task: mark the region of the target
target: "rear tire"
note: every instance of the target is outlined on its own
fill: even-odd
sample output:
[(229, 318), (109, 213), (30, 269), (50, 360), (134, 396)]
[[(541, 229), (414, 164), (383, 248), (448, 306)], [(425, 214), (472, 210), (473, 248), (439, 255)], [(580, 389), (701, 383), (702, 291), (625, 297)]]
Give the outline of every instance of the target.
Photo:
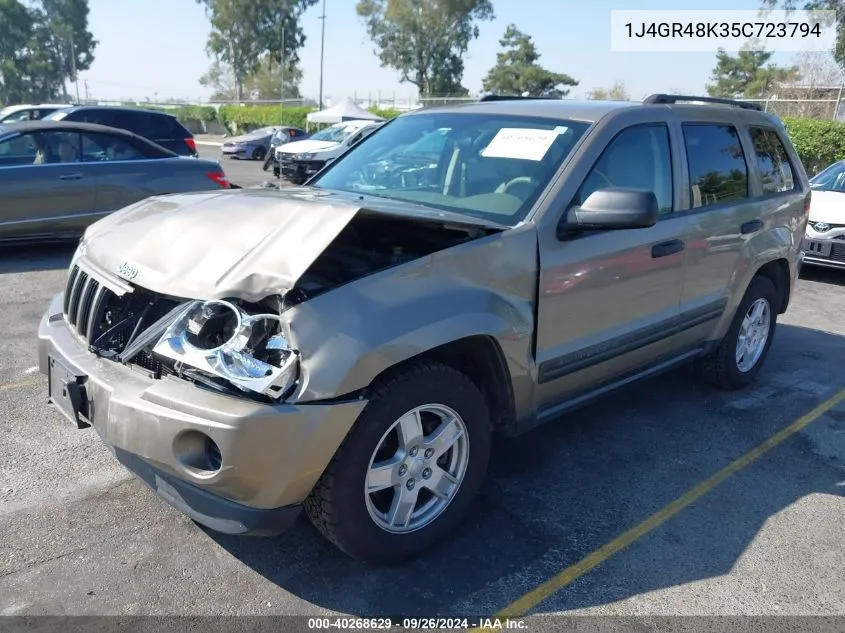
[(414, 556), (445, 538), (467, 514), (483, 483), (487, 470), (491, 441), (490, 415), (485, 399), (475, 384), (463, 374), (447, 366), (431, 361), (420, 361), (402, 373), (376, 383), (369, 402), (304, 504), (306, 514), (320, 532), (346, 554), (358, 560), (374, 563), (394, 562)]
[(694, 367), (699, 376), (707, 383), (726, 390), (736, 390), (744, 388), (753, 382), (763, 365), (768, 354), (775, 333), (776, 325), (778, 293), (772, 281), (766, 277), (757, 275), (752, 279), (747, 291), (737, 309), (732, 322), (724, 338), (714, 352), (695, 361)]
[(252, 154), (252, 159), (258, 161), (263, 161), (266, 155), (266, 151), (262, 148), (256, 148)]

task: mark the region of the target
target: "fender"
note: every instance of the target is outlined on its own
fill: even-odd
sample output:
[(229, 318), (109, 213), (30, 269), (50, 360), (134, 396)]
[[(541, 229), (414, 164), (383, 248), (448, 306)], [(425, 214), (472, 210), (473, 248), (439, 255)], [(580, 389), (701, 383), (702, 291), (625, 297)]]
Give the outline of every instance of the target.
[(767, 263), (784, 258), (790, 265), (790, 283), (793, 283), (797, 269), (796, 260), (800, 243), (796, 244), (796, 233), (788, 227), (780, 226), (752, 236), (741, 248), (741, 253), (731, 277), (728, 296), (729, 302), (710, 339), (720, 340), (726, 333), (734, 317), (735, 312), (746, 293), (752, 279)]
[(533, 225), (526, 226), (456, 247), (356, 281), (310, 300), (282, 313), (290, 331), (291, 343), (300, 351), (302, 378), (294, 399), (303, 402), (337, 398), (365, 388), (381, 373), (396, 364), (439, 346), (474, 335), (488, 335), (498, 343), (505, 359), (513, 386), (517, 412), (533, 406), (533, 365), (532, 350), (537, 279), (536, 232)]

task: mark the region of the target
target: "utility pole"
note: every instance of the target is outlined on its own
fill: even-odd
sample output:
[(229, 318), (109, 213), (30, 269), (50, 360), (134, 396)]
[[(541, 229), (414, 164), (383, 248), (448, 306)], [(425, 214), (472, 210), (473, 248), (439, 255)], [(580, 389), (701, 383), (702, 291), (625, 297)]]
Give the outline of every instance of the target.
[(280, 69), (281, 82), (280, 89), (280, 94), (281, 98), (280, 107), (280, 125), (283, 125), (285, 92), (285, 66), (286, 62), (285, 39), (285, 29), (283, 25), (282, 29), (281, 40)]
[(76, 60), (75, 47), (72, 35), (71, 34), (70, 38), (71, 58), (71, 65), (73, 77), (75, 82), (76, 94), (76, 104), (80, 104), (79, 84), (77, 72), (76, 67)]
[(84, 80), (84, 87), (85, 91), (86, 103), (90, 101), (88, 82), (87, 80)]
[(320, 18), (322, 21), (320, 64), (319, 94), (319, 109), (323, 110), (323, 79), (324, 57), (325, 24), (326, 17), (325, 10), (325, 0), (323, 0), (322, 7), (322, 15)]

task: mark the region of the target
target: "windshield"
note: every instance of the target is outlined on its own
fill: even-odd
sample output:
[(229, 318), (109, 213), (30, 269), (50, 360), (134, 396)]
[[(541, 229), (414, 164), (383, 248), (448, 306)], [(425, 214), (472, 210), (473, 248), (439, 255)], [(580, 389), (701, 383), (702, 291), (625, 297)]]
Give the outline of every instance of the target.
[(358, 129), (352, 126), (332, 126), (318, 132), (310, 136), (308, 140), (327, 141), (340, 143), (346, 139), (350, 134)]
[(812, 189), (816, 190), (845, 192), (845, 162), (840, 162), (830, 166), (809, 180)]
[(350, 150), (344, 158), (309, 184), (317, 187), (359, 193), (421, 204), (513, 226), (523, 220), (544, 189), (590, 124), (583, 122), (503, 115), (431, 112), (400, 117)]

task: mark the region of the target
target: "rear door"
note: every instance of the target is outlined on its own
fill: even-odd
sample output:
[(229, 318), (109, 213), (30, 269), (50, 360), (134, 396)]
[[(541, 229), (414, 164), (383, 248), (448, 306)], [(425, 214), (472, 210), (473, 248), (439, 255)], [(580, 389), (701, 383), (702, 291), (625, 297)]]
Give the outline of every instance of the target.
[(72, 132), (54, 132), (38, 133), (32, 132), (0, 141), (0, 237), (23, 237), (52, 234), (76, 234), (79, 227), (89, 222), (93, 211), (96, 186), (96, 179), (92, 170), (81, 161), (79, 134)]
[[(767, 244), (756, 239), (777, 226), (791, 224), (791, 217), (799, 217), (804, 204), (804, 195), (788, 161), (784, 164), (779, 161), (776, 170), (768, 169), (761, 155), (767, 151), (764, 146), (771, 138), (768, 133), (777, 131), (763, 121), (750, 127), (727, 118), (720, 122), (715, 116), (713, 121), (680, 119), (679, 126), (685, 149), (686, 172), (688, 179), (686, 193), (691, 221), (686, 238), (688, 253), (681, 309), (697, 311), (704, 316), (698, 333), (703, 339), (709, 337), (726, 310), (732, 313), (742, 296), (749, 269), (766, 248), (780, 248), (780, 244)], [(764, 168), (768, 171), (762, 179), (757, 177)]]

